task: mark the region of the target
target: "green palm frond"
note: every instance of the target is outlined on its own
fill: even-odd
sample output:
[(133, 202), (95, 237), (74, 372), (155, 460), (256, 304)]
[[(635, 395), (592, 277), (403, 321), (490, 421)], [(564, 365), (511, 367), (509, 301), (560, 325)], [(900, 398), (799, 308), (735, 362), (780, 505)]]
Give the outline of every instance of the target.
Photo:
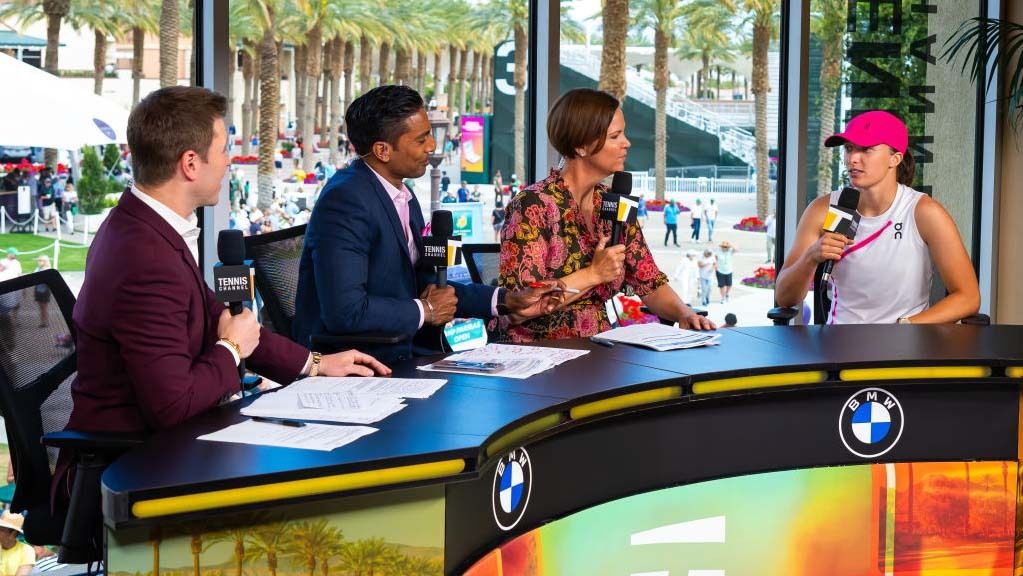
[(965, 74), (969, 68), (970, 81), (975, 84), (987, 77), (986, 88), (990, 90), (995, 74), (988, 74), (988, 70), (1000, 65), (1008, 80), (1007, 112), (1015, 136), (1019, 139), (1023, 124), (1023, 24), (996, 19), (977, 17), (964, 22), (943, 45), (944, 49), (941, 58), (953, 65), (958, 57), (963, 56), (961, 71)]

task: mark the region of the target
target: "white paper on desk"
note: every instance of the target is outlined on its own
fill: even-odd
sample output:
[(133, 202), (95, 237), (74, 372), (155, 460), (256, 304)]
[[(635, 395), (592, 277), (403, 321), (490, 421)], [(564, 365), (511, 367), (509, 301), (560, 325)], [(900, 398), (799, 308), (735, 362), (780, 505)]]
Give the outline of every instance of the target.
[(299, 394), (288, 387), (270, 394), (263, 394), (251, 404), (241, 409), (242, 414), (248, 416), (261, 416), (303, 420), (309, 420), (358, 424), (372, 424), (380, 421), (404, 408), (405, 404), (398, 398), (362, 396), (359, 408), (318, 409), (304, 407)]
[(304, 426), (294, 427), (273, 423), (269, 423), (248, 420), (199, 437), (199, 440), (283, 447), (327, 451), (346, 445), (362, 437), (377, 431), (376, 428), (365, 426), (343, 426), (308, 423)]
[(293, 392), (348, 392), (359, 395), (389, 396), (399, 398), (423, 399), (428, 398), (447, 382), (443, 379), (380, 378), (372, 377), (310, 377), (297, 381), (287, 388)]
[(457, 358), (453, 356), (448, 359), (483, 361), (494, 361), (498, 362), (510, 359), (520, 359), (526, 357), (538, 357), (548, 360), (556, 366), (589, 353), (589, 350), (578, 350), (524, 345), (504, 344), (489, 344), (484, 347), (458, 354)]
[(389, 396), (361, 395), (350, 392), (340, 391), (342, 392), (302, 392), (298, 393), (300, 405), (304, 409), (326, 410), (332, 412), (352, 412), (383, 411), (384, 407), (402, 403), (400, 398)]
[(647, 347), (659, 351), (665, 351), (703, 346), (717, 345), (720, 339), (720, 334), (709, 332), (701, 332), (682, 329), (657, 323), (636, 324), (606, 331), (596, 335), (599, 338), (610, 341)]

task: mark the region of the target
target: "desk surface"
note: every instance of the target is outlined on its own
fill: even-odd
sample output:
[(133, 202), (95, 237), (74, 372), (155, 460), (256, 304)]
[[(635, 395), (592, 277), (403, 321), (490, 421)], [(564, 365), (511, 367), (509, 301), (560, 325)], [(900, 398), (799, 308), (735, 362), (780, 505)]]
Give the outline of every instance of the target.
[[(1004, 376), (1004, 367), (1023, 365), (1023, 326), (897, 326), (764, 327), (723, 330), (720, 346), (661, 353), (624, 345), (608, 348), (583, 340), (551, 342), (542, 345), (589, 350), (589, 354), (526, 380), (447, 374), (448, 383), (429, 400), (410, 400), (406, 409), (376, 425), (380, 431), (331, 452), (195, 441), (196, 437), (243, 420), (237, 403), (218, 408), (151, 438), (144, 446), (119, 458), (103, 475), (105, 510), (108, 522), (117, 525), (135, 522), (127, 506), (136, 501), (333, 475), (451, 459), (464, 459), (467, 468), (459, 475), (475, 475), (488, 459), (485, 447), (496, 438), (525, 426), (529, 433), (521, 439), (552, 433), (571, 408), (610, 397), (677, 385), (688, 396), (692, 383), (714, 379), (813, 371), (827, 373), (827, 381), (836, 381), (839, 368), (973, 365), (992, 367), (992, 376)], [(414, 366), (429, 362), (429, 358), (393, 366), (397, 377), (424, 377)], [(528, 427), (547, 418), (550, 425)]]

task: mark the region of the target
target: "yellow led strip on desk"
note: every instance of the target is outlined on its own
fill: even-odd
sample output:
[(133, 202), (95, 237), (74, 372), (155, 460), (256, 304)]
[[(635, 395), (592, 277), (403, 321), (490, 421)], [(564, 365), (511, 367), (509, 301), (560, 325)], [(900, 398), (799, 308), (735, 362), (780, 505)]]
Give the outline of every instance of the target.
[(220, 490), (134, 502), (131, 513), (137, 518), (144, 519), (266, 502), (410, 482), (440, 478), (461, 473), (467, 468), (464, 459), (451, 460), (373, 470), (245, 487)]
[(764, 388), (814, 384), (826, 381), (828, 374), (824, 371), (808, 371), (736, 377), (697, 382), (693, 384), (693, 393), (696, 395)]
[(605, 413), (643, 405), (661, 402), (682, 397), (682, 386), (669, 386), (607, 398), (583, 404), (570, 409), (570, 418), (576, 420), (586, 418)]
[(986, 366), (922, 366), (917, 367), (864, 368), (860, 369), (847, 369), (839, 371), (839, 379), (845, 381), (868, 381), (891, 380), (926, 379), (981, 378), (985, 378), (991, 376), (991, 368)]
[(1023, 367), (1017, 366), (1012, 367), (1007, 367), (1005, 371), (1007, 377), (1012, 378), (1019, 378), (1023, 377)]
[(518, 427), (501, 436), (486, 446), (485, 450), (486, 456), (489, 457), (506, 452), (511, 447), (520, 445), (528, 438), (542, 431), (546, 430), (564, 422), (566, 420), (560, 412), (542, 417)]

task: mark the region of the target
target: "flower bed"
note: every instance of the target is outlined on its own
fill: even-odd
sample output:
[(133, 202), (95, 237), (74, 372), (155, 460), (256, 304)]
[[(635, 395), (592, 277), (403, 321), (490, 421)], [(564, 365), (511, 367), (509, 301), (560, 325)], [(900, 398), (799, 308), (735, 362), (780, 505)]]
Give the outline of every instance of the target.
[(732, 225), (734, 229), (746, 231), (759, 232), (766, 232), (767, 227), (765, 223), (755, 216), (743, 218), (738, 224)]
[(654, 323), (659, 321), (656, 315), (648, 314), (641, 311), (643, 304), (639, 298), (634, 296), (630, 297), (623, 294), (616, 295), (619, 312), (619, 326), (626, 326), (636, 324)]
[(776, 269), (772, 266), (761, 266), (756, 269), (753, 276), (744, 278), (740, 281), (743, 285), (760, 288), (775, 289)]
[(231, 164), (248, 165), (254, 165), (258, 164), (258, 156), (251, 155), (249, 156), (239, 156), (241, 155), (232, 157)]
[[(669, 202), (666, 200), (650, 199), (646, 201), (646, 207), (648, 211), (655, 212), (663, 212), (665, 205)], [(680, 212), (688, 212), (692, 210), (678, 202), (680, 208)]]

